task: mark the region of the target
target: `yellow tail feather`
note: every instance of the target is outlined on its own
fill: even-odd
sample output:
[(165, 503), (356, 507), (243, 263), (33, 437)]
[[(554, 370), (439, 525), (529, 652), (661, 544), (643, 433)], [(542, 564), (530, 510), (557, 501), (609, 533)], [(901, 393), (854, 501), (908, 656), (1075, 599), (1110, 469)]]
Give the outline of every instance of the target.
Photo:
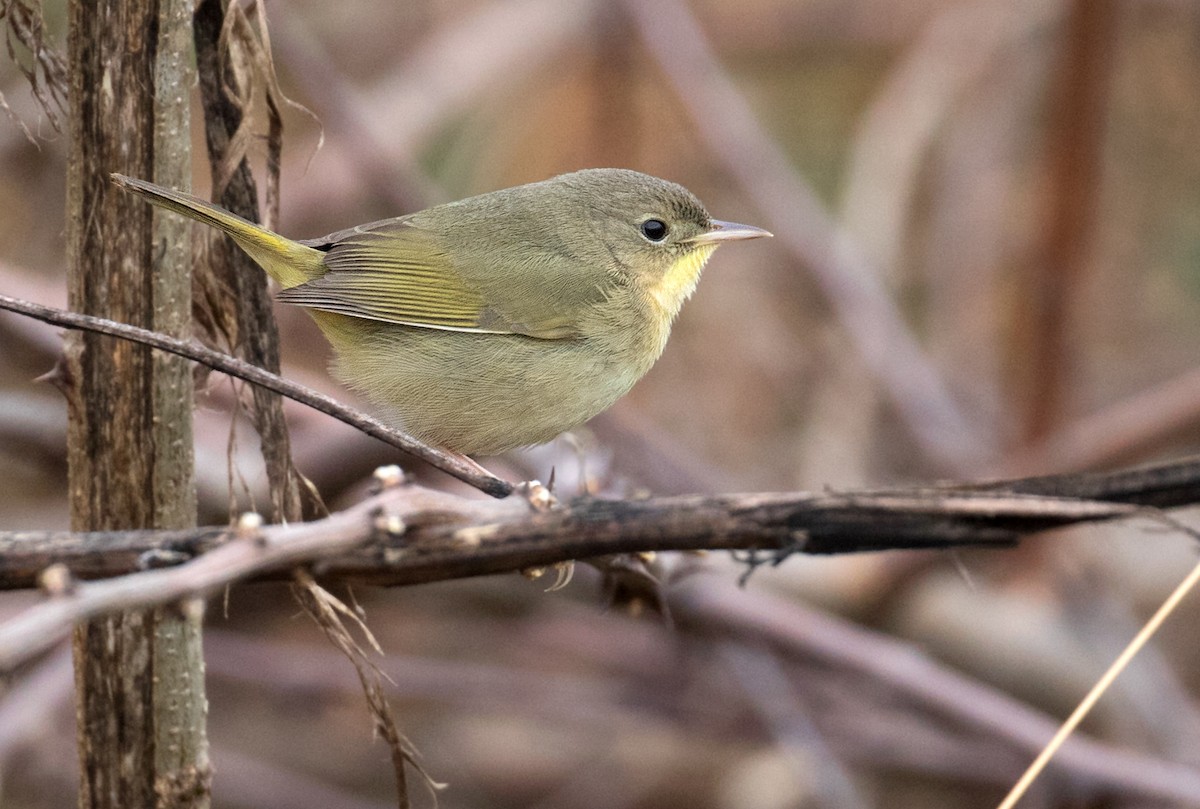
[(196, 220), (225, 232), (257, 263), (285, 289), (299, 285), (323, 275), (325, 271), (322, 252), (285, 238), (219, 207), (192, 195), (166, 188), (150, 182), (115, 173), (110, 176), (117, 184), (159, 206)]

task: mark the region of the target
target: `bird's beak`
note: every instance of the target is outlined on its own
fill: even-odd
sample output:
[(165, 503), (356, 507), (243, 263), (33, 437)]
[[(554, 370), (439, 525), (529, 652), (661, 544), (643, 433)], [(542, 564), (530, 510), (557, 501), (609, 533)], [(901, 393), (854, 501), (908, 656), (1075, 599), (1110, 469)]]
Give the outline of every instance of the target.
[(717, 244), (727, 241), (745, 240), (766, 237), (772, 237), (772, 233), (757, 227), (718, 220), (711, 220), (710, 229), (706, 232), (691, 238), (687, 241), (692, 245)]

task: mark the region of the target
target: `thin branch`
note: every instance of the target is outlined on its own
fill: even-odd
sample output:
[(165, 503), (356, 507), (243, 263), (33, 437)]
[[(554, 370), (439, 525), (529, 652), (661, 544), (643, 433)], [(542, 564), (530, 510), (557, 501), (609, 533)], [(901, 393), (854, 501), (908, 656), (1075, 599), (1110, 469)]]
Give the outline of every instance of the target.
[[(130, 575), (92, 584), (75, 583), (61, 567), (50, 568), (41, 583), (55, 596), (6, 622), (0, 630), (0, 671), (9, 671), (53, 645), (77, 623), (101, 614), (202, 597), (210, 594), (229, 583), (267, 570), (292, 567), (361, 543), (374, 534), (373, 522), (362, 512), (375, 506), (370, 501), (315, 523), (288, 526), (283, 537), (276, 531), (258, 531), (258, 522), (244, 518), (231, 540), (197, 559), (181, 566)], [(203, 609), (203, 601), (192, 600), (182, 606), (188, 609)]]
[(1028, 790), (1036, 778), (1042, 773), (1118, 677), (1161, 627), (1163, 623), (1200, 582), (1200, 565), (1197, 565), (1176, 588), (1106, 670), (1030, 765), (1001, 803), (999, 809), (1012, 809)]
[(340, 420), (433, 466), (494, 497), (505, 497), (514, 491), (513, 484), (493, 475), (465, 456), (430, 446), (373, 418), (346, 406), (327, 396), (228, 355), (213, 350), (191, 341), (174, 338), (144, 329), (95, 317), (47, 307), (0, 294), (0, 308), (16, 312), (59, 326), (105, 334), (149, 346), (178, 355), (288, 397)]

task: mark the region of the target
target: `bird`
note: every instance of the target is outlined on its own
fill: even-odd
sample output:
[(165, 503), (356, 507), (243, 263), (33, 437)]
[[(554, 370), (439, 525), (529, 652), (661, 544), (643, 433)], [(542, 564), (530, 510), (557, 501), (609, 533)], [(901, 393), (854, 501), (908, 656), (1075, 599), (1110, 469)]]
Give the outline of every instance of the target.
[(679, 184), (628, 169), (594, 167), (303, 240), (288, 239), (195, 196), (115, 173), (114, 182), (152, 203), (223, 231), (280, 285), (279, 302), (304, 307), (333, 347), (332, 373), (366, 400), (382, 420), (429, 444), (466, 455), (496, 455), (515, 448), (544, 443), (594, 417), (626, 393), (660, 358), (682, 304), (691, 296), (712, 253), (723, 243), (772, 236), (765, 229), (713, 219), (696, 196)]

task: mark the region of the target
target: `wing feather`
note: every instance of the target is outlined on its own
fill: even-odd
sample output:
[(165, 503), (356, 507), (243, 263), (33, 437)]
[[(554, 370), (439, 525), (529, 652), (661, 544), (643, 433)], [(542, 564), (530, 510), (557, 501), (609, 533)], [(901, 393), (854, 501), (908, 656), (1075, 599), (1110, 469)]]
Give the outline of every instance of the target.
[[(541, 225), (526, 232), (512, 225), (496, 233), (491, 216), (454, 202), (453, 227), (447, 226), (445, 212), (440, 207), (407, 217), (370, 223), (301, 243), (325, 252), (325, 275), (282, 291), (278, 297), (284, 302), (350, 316), (412, 326), (452, 330), (522, 335), (544, 339), (569, 339), (579, 337), (582, 320), (607, 298), (600, 281), (580, 284), (581, 258), (556, 232), (562, 229)], [(514, 275), (495, 272), (496, 251), (512, 250), (515, 245), (538, 246), (539, 257), (514, 284)], [(443, 245), (452, 231), (460, 243), (452, 257)]]
[(281, 292), (278, 298), (287, 303), (369, 319), (423, 327), (494, 332), (514, 331), (492, 317), (488, 327), (483, 327), (486, 308), (482, 292), (466, 281), (430, 234), (401, 222), (398, 227), (372, 231), (356, 229), (341, 232), (346, 238), (329, 246), (325, 261), (327, 272), (319, 278)]

